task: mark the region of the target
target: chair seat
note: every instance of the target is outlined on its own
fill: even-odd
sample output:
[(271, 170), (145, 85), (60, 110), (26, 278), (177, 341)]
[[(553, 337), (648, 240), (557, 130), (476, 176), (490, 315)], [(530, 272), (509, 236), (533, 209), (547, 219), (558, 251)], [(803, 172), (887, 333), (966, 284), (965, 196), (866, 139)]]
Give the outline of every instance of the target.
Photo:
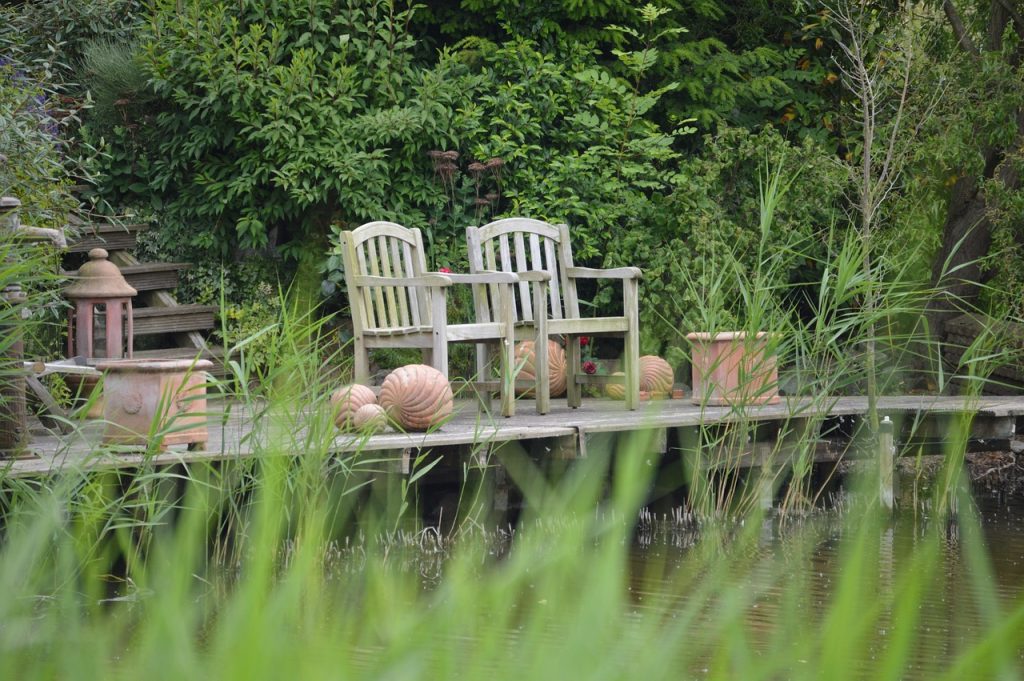
[[(487, 323), (450, 324), (446, 326), (446, 339), (451, 342), (460, 341), (489, 340), (499, 340), (503, 335), (503, 326), (500, 322)], [(375, 338), (415, 337), (421, 336), (432, 337), (433, 331), (432, 326), (415, 326), (384, 328), (368, 328), (363, 331), (364, 336)]]
[(428, 325), (421, 325), (419, 326), (411, 326), (384, 328), (368, 328), (363, 330), (363, 334), (367, 336), (382, 337), (389, 337), (428, 334), (432, 333), (432, 327)]

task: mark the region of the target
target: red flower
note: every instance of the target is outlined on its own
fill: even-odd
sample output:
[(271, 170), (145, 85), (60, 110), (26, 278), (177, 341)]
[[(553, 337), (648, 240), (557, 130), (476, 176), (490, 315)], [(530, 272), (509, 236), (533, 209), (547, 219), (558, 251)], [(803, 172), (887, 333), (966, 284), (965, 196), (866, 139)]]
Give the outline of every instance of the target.
[(447, 267), (439, 267), (437, 272), (448, 274), (446, 273), (451, 273), (451, 269)]
[(591, 375), (596, 373), (597, 367), (595, 363), (591, 361), (587, 361), (582, 364), (582, 368), (584, 372)]
[(579, 344), (581, 347), (585, 347), (589, 345), (590, 341), (590, 338), (586, 336), (581, 336), (579, 339)]

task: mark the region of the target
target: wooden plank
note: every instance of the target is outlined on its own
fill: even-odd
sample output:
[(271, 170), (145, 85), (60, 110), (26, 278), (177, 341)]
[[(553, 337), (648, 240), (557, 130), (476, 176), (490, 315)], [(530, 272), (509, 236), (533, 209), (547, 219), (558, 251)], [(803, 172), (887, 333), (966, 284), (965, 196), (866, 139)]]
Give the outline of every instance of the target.
[(549, 313), (552, 317), (559, 318), (563, 317), (562, 311), (561, 288), (559, 281), (559, 267), (556, 255), (554, 242), (550, 239), (544, 239), (544, 250), (546, 257), (546, 265), (545, 269), (551, 273), (551, 279), (548, 285), (550, 298)]
[[(511, 252), (508, 235), (504, 234), (499, 237), (499, 243), (500, 267), (498, 271), (505, 272), (515, 272), (511, 257)], [(519, 321), (518, 308), (515, 303), (514, 295), (511, 303), (512, 307), (513, 321)], [(505, 310), (501, 310), (498, 317), (502, 319), (501, 315), (505, 314)], [(499, 301), (493, 301), (497, 306)]]
[[(181, 270), (189, 269), (193, 266), (189, 263), (143, 263), (138, 265), (132, 265), (120, 267), (121, 273), (129, 284), (140, 292), (176, 288), (179, 282), (179, 274)], [(65, 277), (73, 278), (78, 276), (78, 270), (62, 273)]]
[(25, 377), (27, 387), (41, 404), (43, 409), (40, 419), (47, 427), (56, 428), (63, 434), (69, 434), (73, 429), (68, 420), (68, 414), (56, 401), (43, 384), (33, 374)]
[[(141, 292), (136, 300), (143, 302), (151, 307), (175, 307), (179, 305), (178, 301), (170, 291), (159, 290)], [(175, 342), (180, 346), (187, 346), (199, 349), (205, 348), (207, 344), (203, 335), (196, 330), (191, 330), (174, 334)], [(109, 259), (120, 267), (139, 265), (140, 261), (128, 252), (122, 251), (111, 253)]]
[(100, 247), (110, 251), (130, 249), (135, 247), (137, 243), (137, 233), (148, 229), (148, 225), (142, 224), (116, 225), (102, 223), (83, 226), (81, 235), (74, 241), (69, 243), (68, 251), (74, 253), (85, 253), (94, 248)]
[[(429, 322), (429, 313), (426, 298), (426, 294), (420, 287), (410, 287), (407, 289), (410, 297), (412, 324), (414, 326), (419, 326)], [(407, 276), (417, 276), (423, 273), (417, 269), (413, 255), (411, 245), (403, 240), (402, 245), (402, 250), (404, 266), (404, 270)]]
[[(786, 398), (779, 404), (739, 409), (696, 406), (683, 399), (645, 403), (635, 412), (622, 411), (621, 403), (602, 400), (587, 400), (575, 411), (562, 404), (554, 405), (551, 414), (539, 415), (528, 409), (529, 401), (521, 401), (514, 419), (479, 413), (476, 400), (457, 400), (455, 416), (433, 433), (389, 433), (363, 438), (340, 434), (331, 448), (339, 452), (473, 445), (574, 436), (578, 433), (611, 433), (663, 428), (708, 426), (714, 424), (773, 422), (843, 416), (863, 416), (868, 408), (865, 397), (836, 397), (823, 399)], [(64, 465), (133, 468), (144, 460), (138, 453), (102, 456), (96, 450), (102, 427), (65, 438), (47, 436), (34, 438), (29, 448), (43, 459), (13, 463), (6, 475), (19, 476), (43, 474)], [(169, 452), (154, 459), (154, 464), (196, 461), (213, 461), (251, 456), (245, 437), (253, 426), (248, 413), (238, 406), (224, 414), (225, 404), (219, 400), (211, 400), (209, 422), (211, 441), (207, 452)], [(897, 396), (879, 398), (879, 407), (883, 414), (942, 414), (969, 413), (1024, 417), (1024, 397), (971, 400), (955, 397)], [(815, 460), (834, 460), (846, 455), (846, 446), (830, 444), (815, 452)], [(751, 451), (773, 456), (776, 448), (764, 443), (753, 443)], [(747, 458), (739, 465), (761, 465), (763, 461)], [(875, 456), (866, 449), (857, 456)]]
[[(389, 326), (398, 326), (401, 324), (396, 293), (396, 287), (389, 286), (384, 288), (385, 297)], [(381, 270), (382, 276), (396, 278), (399, 276), (393, 271), (390, 258), (390, 251), (386, 237), (378, 237), (378, 253), (381, 263)], [(404, 293), (404, 290), (399, 289), (399, 293)]]
[[(364, 287), (371, 293), (370, 298), (373, 309), (371, 316), (376, 319), (375, 327), (385, 328), (389, 325), (383, 292), (383, 287), (379, 286)], [(364, 243), (365, 259), (369, 267), (366, 273), (375, 276), (381, 276), (380, 263), (376, 249), (376, 239), (369, 239)]]
[(193, 305), (180, 305), (172, 308), (135, 308), (133, 312), (135, 336), (139, 336), (163, 333), (169, 333), (198, 330), (208, 330), (214, 328), (217, 309), (215, 306)]
[[(400, 240), (396, 239), (390, 239), (389, 244), (390, 254), (389, 263), (392, 269), (393, 275), (400, 278), (414, 276), (404, 270), (399, 246)], [(397, 298), (399, 317), (398, 321), (396, 325), (401, 326), (410, 326), (409, 303), (410, 287), (404, 287), (397, 290)]]
[[(524, 272), (530, 270), (529, 264), (526, 257), (523, 232), (518, 231), (514, 233), (514, 242), (515, 266), (513, 271), (518, 272)], [(533, 320), (534, 318), (532, 299), (530, 292), (530, 284), (526, 282), (519, 282), (519, 298), (522, 308), (522, 319), (527, 320)]]

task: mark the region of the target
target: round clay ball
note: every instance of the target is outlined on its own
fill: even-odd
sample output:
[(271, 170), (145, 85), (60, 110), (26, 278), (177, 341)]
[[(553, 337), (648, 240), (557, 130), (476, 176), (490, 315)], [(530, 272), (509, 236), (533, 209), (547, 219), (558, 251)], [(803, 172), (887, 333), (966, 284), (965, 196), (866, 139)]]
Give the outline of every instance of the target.
[(382, 385), (379, 403), (387, 412), (390, 419), (405, 430), (424, 431), (439, 425), (453, 413), (453, 396), (447, 377), (432, 367), (420, 364), (402, 366), (388, 374)]
[(335, 391), (330, 398), (331, 405), (337, 412), (335, 419), (336, 426), (342, 429), (347, 429), (353, 427), (353, 419), (357, 411), (365, 405), (377, 404), (377, 400), (373, 390), (366, 386), (357, 384), (343, 386)]

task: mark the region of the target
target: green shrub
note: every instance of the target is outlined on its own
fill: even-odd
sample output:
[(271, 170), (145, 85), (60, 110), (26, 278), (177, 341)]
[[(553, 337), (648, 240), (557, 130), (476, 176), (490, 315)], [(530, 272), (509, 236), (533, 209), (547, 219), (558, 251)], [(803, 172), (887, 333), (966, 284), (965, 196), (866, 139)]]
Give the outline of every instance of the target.
[(461, 55), (474, 68), (476, 88), (454, 122), (454, 135), (471, 158), (483, 160), (495, 157), (503, 160), (501, 202), (488, 218), (509, 215), (526, 215), (571, 225), (575, 252), (581, 261), (596, 261), (625, 228), (642, 226), (651, 210), (651, 197), (670, 191), (679, 155), (671, 146), (675, 138), (644, 117), (663, 92), (643, 93), (598, 65), (586, 46), (577, 44), (562, 54), (544, 53), (530, 40), (519, 39), (500, 45), (479, 41), (471, 43)]
[(279, 245), (326, 233), (330, 223), (355, 223), (388, 217), (411, 223), (426, 221), (422, 206), (440, 198), (431, 183), (425, 151), (443, 145), (457, 88), (444, 63), (430, 69), (414, 62), (415, 39), (405, 30), (411, 11), (399, 11), (383, 0), (315, 1), (304, 3), (162, 1), (155, 3), (151, 21), (141, 37), (145, 62), (156, 93), (167, 103), (153, 118), (148, 142), (152, 153), (144, 179), (165, 206), (167, 223), (179, 225), (192, 245), (228, 254), (233, 246), (262, 247), (274, 234)]
[(760, 243), (759, 177), (766, 167), (781, 167), (784, 177), (794, 182), (777, 208), (764, 250), (772, 259), (769, 278), (759, 284), (778, 293), (779, 302), (802, 281), (817, 279), (817, 256), (823, 255), (824, 236), (836, 220), (847, 177), (844, 170), (823, 150), (809, 139), (800, 145), (790, 144), (772, 127), (753, 132), (732, 127), (705, 139), (704, 153), (682, 164), (673, 194), (658, 205), (659, 219), (625, 232), (605, 256), (606, 266), (635, 265), (645, 270), (640, 299), (642, 341), (645, 352), (668, 353), (682, 346), (685, 332), (705, 330), (700, 310), (718, 309), (720, 324), (743, 324), (749, 311), (745, 310), (738, 271), (754, 272)]

